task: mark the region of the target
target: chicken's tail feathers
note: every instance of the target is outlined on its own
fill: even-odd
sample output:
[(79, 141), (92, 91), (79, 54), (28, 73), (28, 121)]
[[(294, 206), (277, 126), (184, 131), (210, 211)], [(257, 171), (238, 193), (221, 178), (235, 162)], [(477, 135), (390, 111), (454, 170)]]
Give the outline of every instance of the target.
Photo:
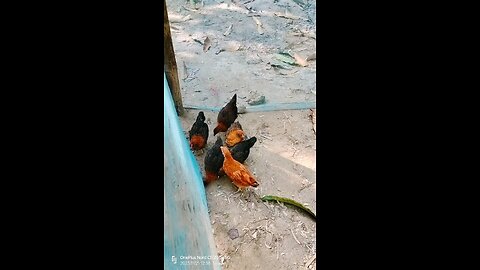
[(249, 146), (251, 147), (256, 143), (257, 139), (255, 136), (250, 138), (249, 137), (248, 142)]
[(232, 104), (236, 106), (237, 100), (237, 95), (236, 92), (230, 101), (229, 104)]

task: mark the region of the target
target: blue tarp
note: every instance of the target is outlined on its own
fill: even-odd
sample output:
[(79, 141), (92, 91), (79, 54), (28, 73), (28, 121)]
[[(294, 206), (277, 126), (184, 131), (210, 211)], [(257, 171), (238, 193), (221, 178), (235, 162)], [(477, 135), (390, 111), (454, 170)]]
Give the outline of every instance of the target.
[(168, 83), (164, 73), (164, 176), (164, 269), (221, 269), (218, 260), (209, 217), (205, 191), (200, 169), (190, 149), (175, 109)]

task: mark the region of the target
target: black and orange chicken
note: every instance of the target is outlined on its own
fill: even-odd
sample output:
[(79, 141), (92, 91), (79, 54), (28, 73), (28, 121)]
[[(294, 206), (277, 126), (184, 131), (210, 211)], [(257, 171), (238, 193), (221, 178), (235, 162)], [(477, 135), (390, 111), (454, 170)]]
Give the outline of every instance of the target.
[(250, 152), (250, 148), (256, 143), (257, 139), (256, 137), (252, 137), (249, 139), (241, 142), (237, 144), (232, 148), (230, 150), (233, 157), (233, 158), (241, 163), (244, 163), (247, 158), (248, 157)]
[(208, 126), (205, 122), (205, 117), (203, 112), (199, 112), (199, 113), (194, 124), (189, 132), (190, 142), (190, 148), (193, 150), (199, 150), (205, 147), (207, 142), (209, 129), (208, 130)]
[(204, 159), (205, 171), (206, 175), (204, 181), (207, 185), (208, 184), (216, 180), (219, 176), (219, 172), (221, 169), (223, 165), (224, 158), (220, 148), (223, 144), (222, 140), (219, 136), (216, 142), (215, 143), (207, 152)]
[(215, 135), (220, 132), (224, 132), (228, 130), (228, 129), (236, 119), (238, 115), (238, 111), (236, 103), (237, 99), (237, 95), (235, 93), (234, 95), (230, 101), (221, 109), (217, 117), (217, 125), (214, 129), (214, 135)]

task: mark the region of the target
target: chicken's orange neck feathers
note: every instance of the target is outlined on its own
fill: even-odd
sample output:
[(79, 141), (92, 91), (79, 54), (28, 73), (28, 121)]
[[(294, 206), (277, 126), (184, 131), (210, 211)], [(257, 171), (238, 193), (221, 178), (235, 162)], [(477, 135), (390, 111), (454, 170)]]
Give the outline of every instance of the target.
[(229, 160), (233, 160), (233, 158), (230, 152), (225, 152), (225, 153), (224, 157)]
[[(230, 152), (226, 147), (222, 146), (221, 149), (223, 148), (225, 150), (221, 150), (223, 155), (224, 155), (225, 160), (229, 160), (227, 161), (233, 160), (233, 158)], [(225, 164), (225, 161), (224, 162)]]

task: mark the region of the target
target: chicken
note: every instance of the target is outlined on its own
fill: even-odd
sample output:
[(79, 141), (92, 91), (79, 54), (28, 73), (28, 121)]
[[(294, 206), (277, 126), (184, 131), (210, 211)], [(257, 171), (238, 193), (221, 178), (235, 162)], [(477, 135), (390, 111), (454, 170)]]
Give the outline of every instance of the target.
[(216, 180), (219, 176), (219, 172), (223, 165), (224, 159), (224, 157), (222, 153), (220, 148), (223, 144), (222, 139), (218, 137), (216, 142), (215, 143), (207, 152), (204, 159), (205, 170), (206, 176), (204, 180), (205, 183), (208, 184)]
[[(205, 173), (206, 175), (204, 179), (205, 184), (209, 184), (225, 174), (223, 168), (224, 157), (220, 148), (223, 144), (222, 140), (219, 136), (214, 145), (208, 150), (204, 160), (205, 168)], [(231, 150), (232, 157), (240, 163), (244, 163), (248, 156), (251, 148), (256, 142), (256, 137), (253, 137), (234, 146)]]
[(199, 150), (205, 147), (206, 143), (207, 143), (208, 135), (209, 131), (208, 126), (205, 122), (205, 117), (203, 112), (199, 112), (199, 113), (194, 124), (189, 132), (190, 142), (190, 148), (193, 150)]
[(232, 147), (241, 142), (245, 139), (245, 134), (239, 122), (238, 121), (233, 123), (227, 131), (226, 134), (226, 144), (228, 147)]
[(250, 148), (256, 143), (257, 139), (256, 137), (253, 137), (249, 139), (241, 142), (237, 144), (232, 148), (230, 150), (232, 155), (234, 159), (241, 163), (244, 163), (247, 158), (248, 157), (250, 152)]
[(227, 147), (221, 146), (220, 148), (224, 157), (223, 168), (226, 175), (230, 178), (234, 185), (238, 187), (240, 191), (241, 190), (250, 186), (256, 187), (259, 185), (248, 169), (238, 161), (234, 160), (230, 152)]
[(224, 132), (228, 130), (228, 129), (231, 125), (236, 119), (238, 115), (238, 110), (236, 104), (237, 99), (237, 95), (235, 93), (234, 95), (230, 101), (221, 109), (217, 117), (217, 125), (214, 130), (214, 135), (215, 135), (220, 132)]

